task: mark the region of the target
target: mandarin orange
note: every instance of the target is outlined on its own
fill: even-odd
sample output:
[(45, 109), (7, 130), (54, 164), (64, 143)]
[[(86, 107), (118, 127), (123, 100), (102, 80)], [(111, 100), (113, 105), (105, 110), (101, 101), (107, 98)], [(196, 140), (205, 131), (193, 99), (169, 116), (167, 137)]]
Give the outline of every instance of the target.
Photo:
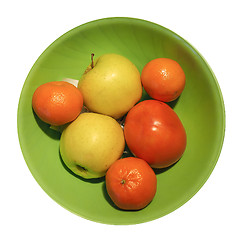
[(40, 85), (35, 91), (32, 98), (32, 106), (34, 111), (41, 120), (45, 122), (54, 126), (58, 126), (63, 125), (74, 120), (80, 113), (83, 106), (83, 98), (81, 93), (79, 89), (73, 85), (67, 82), (63, 81), (53, 81)]
[(149, 166), (147, 162), (141, 159), (133, 157), (121, 158), (123, 159), (118, 160), (111, 165), (106, 174), (106, 185), (107, 191), (114, 204), (121, 209), (128, 210), (139, 210), (147, 206), (151, 202), (155, 195), (156, 191), (157, 183), (157, 179), (153, 169)]
[(174, 100), (179, 97), (183, 90), (185, 86), (185, 74), (179, 63), (174, 60), (167, 58), (158, 58), (152, 60), (145, 65), (142, 71), (141, 76), (141, 80), (144, 88), (150, 97), (154, 99), (159, 100), (165, 102), (169, 102)]

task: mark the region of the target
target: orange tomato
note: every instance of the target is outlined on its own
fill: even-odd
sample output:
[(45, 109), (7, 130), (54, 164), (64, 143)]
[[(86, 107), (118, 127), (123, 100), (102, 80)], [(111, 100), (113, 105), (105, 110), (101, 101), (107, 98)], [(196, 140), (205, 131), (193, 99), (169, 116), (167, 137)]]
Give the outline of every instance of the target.
[(155, 195), (156, 191), (157, 183), (157, 179), (155, 174), (153, 170), (147, 163), (147, 162), (141, 159), (132, 157), (119, 159), (111, 165), (106, 174), (106, 185), (107, 191), (110, 197), (115, 204), (117, 206), (121, 209), (128, 210), (138, 210), (143, 208), (147, 206), (151, 202)]
[(80, 113), (83, 106), (83, 98), (80, 90), (73, 85), (67, 82), (61, 81), (53, 81), (40, 85), (35, 91), (32, 98), (32, 105), (33, 109), (39, 118), (43, 121), (47, 123), (55, 126), (59, 126), (65, 124), (74, 120)]
[(134, 106), (128, 113), (125, 120), (124, 129), (125, 140), (129, 148), (134, 155), (148, 162), (151, 167), (156, 168), (164, 168), (173, 164), (178, 161), (184, 152), (186, 147), (186, 133), (183, 125), (179, 118), (172, 108), (165, 103), (157, 100), (145, 100)]
[(145, 65), (142, 71), (141, 76), (141, 80), (144, 88), (150, 97), (157, 100), (168, 102), (172, 101), (179, 97), (183, 90), (185, 86), (185, 75), (183, 70), (179, 64), (175, 61), (171, 59), (167, 58), (158, 58), (151, 61)]

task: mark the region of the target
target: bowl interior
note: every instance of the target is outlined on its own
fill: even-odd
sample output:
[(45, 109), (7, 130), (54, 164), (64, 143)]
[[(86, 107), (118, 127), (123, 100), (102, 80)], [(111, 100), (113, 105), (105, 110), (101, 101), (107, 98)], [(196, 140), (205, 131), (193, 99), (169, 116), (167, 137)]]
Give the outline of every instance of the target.
[[(153, 220), (163, 216), (175, 210), (189, 200), (201, 187), (205, 183), (212, 171), (218, 159), (224, 138), (225, 120), (223, 99), (216, 79), (207, 63), (191, 45), (175, 33), (159, 25), (139, 19), (123, 18), (108, 18), (95, 21), (79, 26), (60, 37), (45, 50), (34, 64), (24, 84), (19, 102), (18, 113), (18, 131), (21, 148), (26, 162), (32, 174), (36, 180), (49, 196), (66, 209), (89, 220), (110, 224), (134, 224)], [(91, 53), (94, 53), (96, 57), (106, 53), (115, 53), (125, 56), (135, 64), (140, 72), (145, 64), (154, 58), (163, 57), (174, 59), (181, 65), (186, 75), (186, 86), (181, 96), (170, 104), (179, 116), (187, 132), (187, 147), (182, 159), (171, 167), (156, 172), (158, 181), (157, 192), (155, 198), (145, 209), (138, 211), (123, 211), (114, 207), (106, 192), (104, 178), (90, 181), (82, 179), (72, 174), (65, 168), (59, 153), (59, 144), (60, 134), (49, 128), (49, 126), (37, 118), (32, 109), (31, 102), (33, 93), (38, 86), (46, 82), (60, 80), (67, 78), (79, 79), (90, 62)], [(144, 92), (142, 100), (149, 99), (148, 95)]]

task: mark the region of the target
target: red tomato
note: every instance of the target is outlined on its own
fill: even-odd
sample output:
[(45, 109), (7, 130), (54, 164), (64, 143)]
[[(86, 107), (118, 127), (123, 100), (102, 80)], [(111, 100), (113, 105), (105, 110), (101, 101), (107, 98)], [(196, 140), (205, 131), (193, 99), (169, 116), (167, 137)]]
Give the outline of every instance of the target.
[(167, 104), (157, 100), (146, 100), (139, 103), (132, 108), (127, 115), (124, 127), (124, 133), (127, 145), (133, 154), (137, 157), (143, 159), (148, 162), (151, 167), (156, 168), (163, 168), (171, 165), (178, 161), (184, 152), (186, 147), (186, 132), (179, 118), (172, 108), (167, 105)]

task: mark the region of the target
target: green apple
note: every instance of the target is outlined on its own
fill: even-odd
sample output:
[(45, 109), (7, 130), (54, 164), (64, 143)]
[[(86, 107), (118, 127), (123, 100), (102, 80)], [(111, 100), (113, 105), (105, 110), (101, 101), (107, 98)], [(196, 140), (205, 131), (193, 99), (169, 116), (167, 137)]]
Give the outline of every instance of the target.
[(111, 116), (116, 119), (120, 118), (128, 112), (140, 99), (142, 95), (142, 86), (139, 72), (135, 65), (131, 61), (124, 57), (120, 55), (116, 54), (106, 54), (101, 56), (94, 61), (92, 56), (92, 63), (89, 65), (79, 81), (78, 86), (83, 96), (84, 104), (90, 111), (99, 113)]
[(71, 123), (63, 130), (60, 140), (60, 153), (63, 161), (70, 170), (76, 174), (84, 178), (98, 178), (104, 176), (110, 165), (121, 157), (123, 153), (125, 145), (125, 141), (122, 127), (120, 125), (116, 120), (109, 116), (96, 113), (91, 113), (82, 113)]

